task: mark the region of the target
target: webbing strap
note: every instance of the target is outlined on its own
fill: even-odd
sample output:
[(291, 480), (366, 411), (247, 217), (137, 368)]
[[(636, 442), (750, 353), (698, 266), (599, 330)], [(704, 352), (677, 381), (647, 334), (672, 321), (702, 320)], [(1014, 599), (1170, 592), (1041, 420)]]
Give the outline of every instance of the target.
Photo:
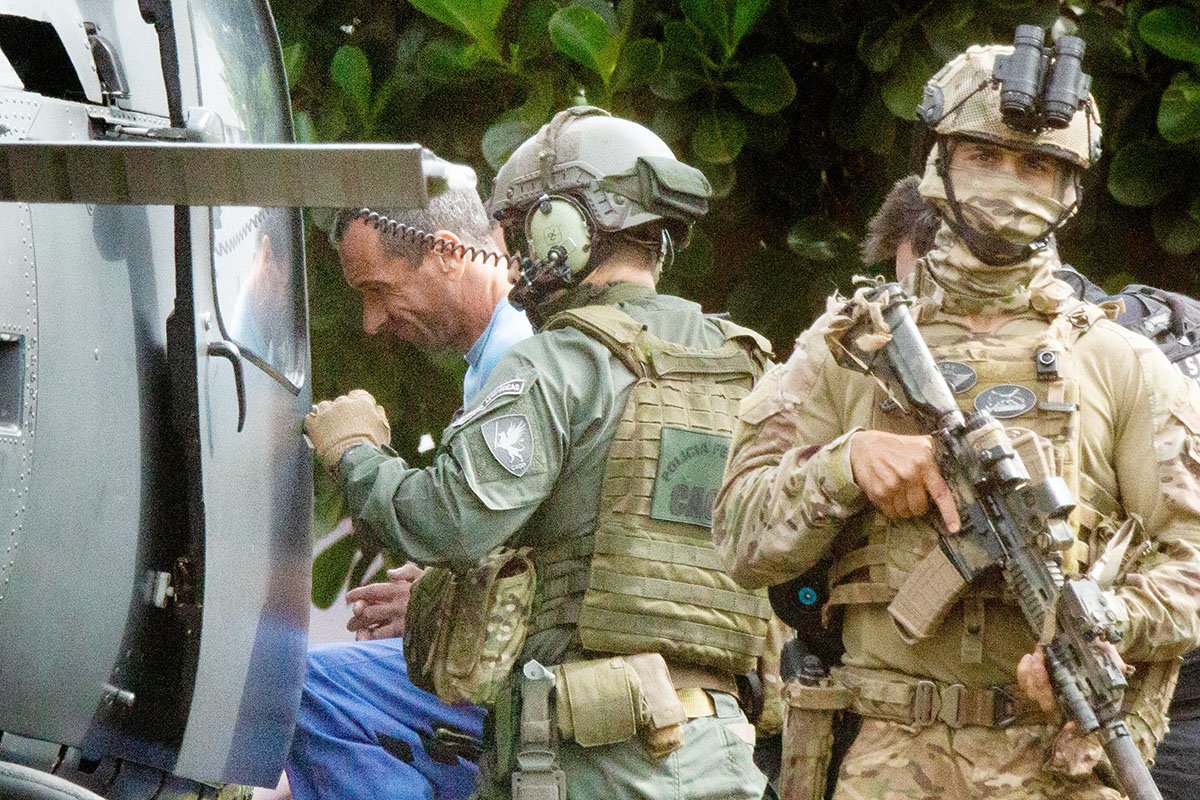
[(694, 622), (650, 616), (643, 614), (631, 614), (613, 610), (585, 607), (580, 612), (580, 625), (618, 633), (627, 633), (643, 639), (648, 636), (655, 637), (671, 642), (681, 639), (704, 642), (710, 646), (754, 657), (761, 655), (762, 639), (756, 635)]
[(769, 600), (759, 595), (725, 590), (697, 585), (690, 585), (661, 579), (627, 575), (609, 571), (593, 570), (590, 588), (598, 591), (713, 608), (724, 611), (769, 619), (771, 612)]
[(560, 576), (546, 580), (539, 580), (539, 585), (542, 590), (542, 596), (548, 598), (560, 597), (581, 593), (587, 589), (589, 584), (589, 575), (587, 569), (577, 569)]
[(724, 570), (725, 564), (715, 549), (709, 546), (692, 545), (623, 535), (608, 531), (593, 551), (598, 555), (607, 555), (633, 557), (673, 564), (713, 570)]
[(550, 545), (538, 548), (535, 552), (536, 559), (540, 562), (553, 563), (587, 557), (593, 553), (594, 538), (592, 534), (562, 540)]
[(843, 584), (835, 587), (831, 590), (826, 606), (829, 607), (843, 605), (872, 604), (881, 604), (890, 602), (895, 595), (897, 590), (886, 583), (857, 583)]
[(765, 358), (755, 360), (746, 349), (752, 345), (756, 352), (770, 353), (770, 343), (754, 332), (729, 324), (719, 324), (726, 340), (719, 348), (699, 351), (664, 340), (648, 332), (646, 326), (615, 306), (597, 305), (571, 309), (555, 315), (546, 325), (546, 329), (574, 327), (603, 344), (635, 375), (644, 375), (651, 371), (659, 377), (674, 375), (699, 375), (749, 379), (761, 373)]
[(884, 543), (866, 546), (850, 552), (838, 559), (830, 568), (827, 579), (830, 584), (837, 584), (843, 579), (863, 568), (886, 564), (888, 548)]
[(535, 632), (547, 630), (553, 627), (562, 626), (574, 626), (579, 618), (582, 596), (577, 595), (555, 598), (543, 603), (531, 617), (530, 630)]

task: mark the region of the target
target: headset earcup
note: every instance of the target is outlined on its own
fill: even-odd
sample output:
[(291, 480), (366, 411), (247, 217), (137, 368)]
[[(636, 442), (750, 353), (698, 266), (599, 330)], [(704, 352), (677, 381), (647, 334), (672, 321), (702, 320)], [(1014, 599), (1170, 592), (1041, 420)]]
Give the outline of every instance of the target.
[(563, 196), (551, 195), (543, 198), (531, 208), (526, 219), (526, 238), (532, 255), (539, 260), (546, 261), (552, 248), (561, 248), (566, 254), (565, 263), (572, 273), (582, 270), (588, 263), (591, 251), (592, 228), (585, 210), (576, 201)]

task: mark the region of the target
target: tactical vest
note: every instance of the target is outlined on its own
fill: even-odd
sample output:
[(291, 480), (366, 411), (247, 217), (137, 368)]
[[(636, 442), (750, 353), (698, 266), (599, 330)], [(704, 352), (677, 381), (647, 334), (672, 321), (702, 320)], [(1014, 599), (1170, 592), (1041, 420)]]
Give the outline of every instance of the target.
[(596, 531), (534, 551), (538, 582), (530, 633), (558, 626), (576, 626), (581, 645), (589, 651), (626, 654), (657, 651), (670, 661), (707, 666), (737, 675), (751, 670), (763, 647), (770, 610), (765, 592), (741, 589), (726, 573), (710, 536), (712, 505), (719, 490), (738, 405), (763, 370), (770, 345), (756, 332), (716, 319), (726, 341), (716, 350), (700, 351), (654, 337), (640, 322), (613, 306), (589, 306), (560, 313), (547, 322), (546, 329), (573, 327), (605, 346), (636, 377), (605, 461)]
[[(1082, 305), (1055, 318), (1046, 329), (1018, 338), (1009, 336), (984, 342), (970, 339), (952, 343), (928, 342), (964, 414), (981, 409), (989, 410), (1014, 435), (1024, 428), (1052, 442), (1056, 469), (1080, 503), (1070, 519), (1077, 542), (1064, 556), (1064, 572), (1072, 575), (1090, 563), (1113, 529), (1119, 508), (1115, 500), (1080, 473), (1080, 389), (1071, 352), (1073, 344), (1105, 313), (1094, 306)], [(833, 611), (851, 604), (890, 604), (927, 555), (937, 550), (936, 533), (922, 520), (887, 521), (877, 510), (867, 511), (859, 535), (843, 538), (827, 575), (828, 593), (823, 615), (827, 623)], [(963, 663), (981, 663), (983, 654), (984, 600), (1002, 597), (1003, 584), (999, 580), (968, 588), (961, 598), (965, 621), (961, 650)], [(870, 428), (905, 435), (921, 434), (915, 420), (890, 403), (878, 388)], [(933, 606), (945, 600), (923, 585), (916, 602)]]

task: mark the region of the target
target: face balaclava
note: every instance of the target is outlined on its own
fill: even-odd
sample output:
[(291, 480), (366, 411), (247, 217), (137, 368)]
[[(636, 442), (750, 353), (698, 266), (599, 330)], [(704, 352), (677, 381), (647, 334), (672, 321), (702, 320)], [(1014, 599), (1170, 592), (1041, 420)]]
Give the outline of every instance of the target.
[(1047, 284), (1061, 264), (1053, 247), (1045, 246), (1046, 239), (1071, 212), (1075, 197), (1074, 185), (1058, 188), (1057, 197), (1046, 195), (1005, 172), (970, 166), (939, 170), (937, 150), (928, 159), (918, 192), (938, 209), (946, 223), (938, 233), (933, 250), (920, 262), (922, 269), (943, 292), (942, 307), (962, 313), (984, 313), (990, 310), (1020, 310), (1030, 306), (1034, 294), (1047, 289), (1056, 298), (1061, 292)]

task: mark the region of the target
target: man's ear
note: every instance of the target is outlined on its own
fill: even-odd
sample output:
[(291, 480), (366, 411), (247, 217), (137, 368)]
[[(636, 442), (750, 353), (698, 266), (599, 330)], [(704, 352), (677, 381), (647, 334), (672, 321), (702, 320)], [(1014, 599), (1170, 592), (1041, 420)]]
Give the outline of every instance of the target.
[(468, 259), (465, 255), (463, 241), (454, 233), (444, 229), (438, 229), (434, 234), (437, 238), (453, 245), (448, 244), (443, 248), (438, 248), (435, 252), (439, 260), (441, 270), (453, 280), (459, 280), (465, 271)]

